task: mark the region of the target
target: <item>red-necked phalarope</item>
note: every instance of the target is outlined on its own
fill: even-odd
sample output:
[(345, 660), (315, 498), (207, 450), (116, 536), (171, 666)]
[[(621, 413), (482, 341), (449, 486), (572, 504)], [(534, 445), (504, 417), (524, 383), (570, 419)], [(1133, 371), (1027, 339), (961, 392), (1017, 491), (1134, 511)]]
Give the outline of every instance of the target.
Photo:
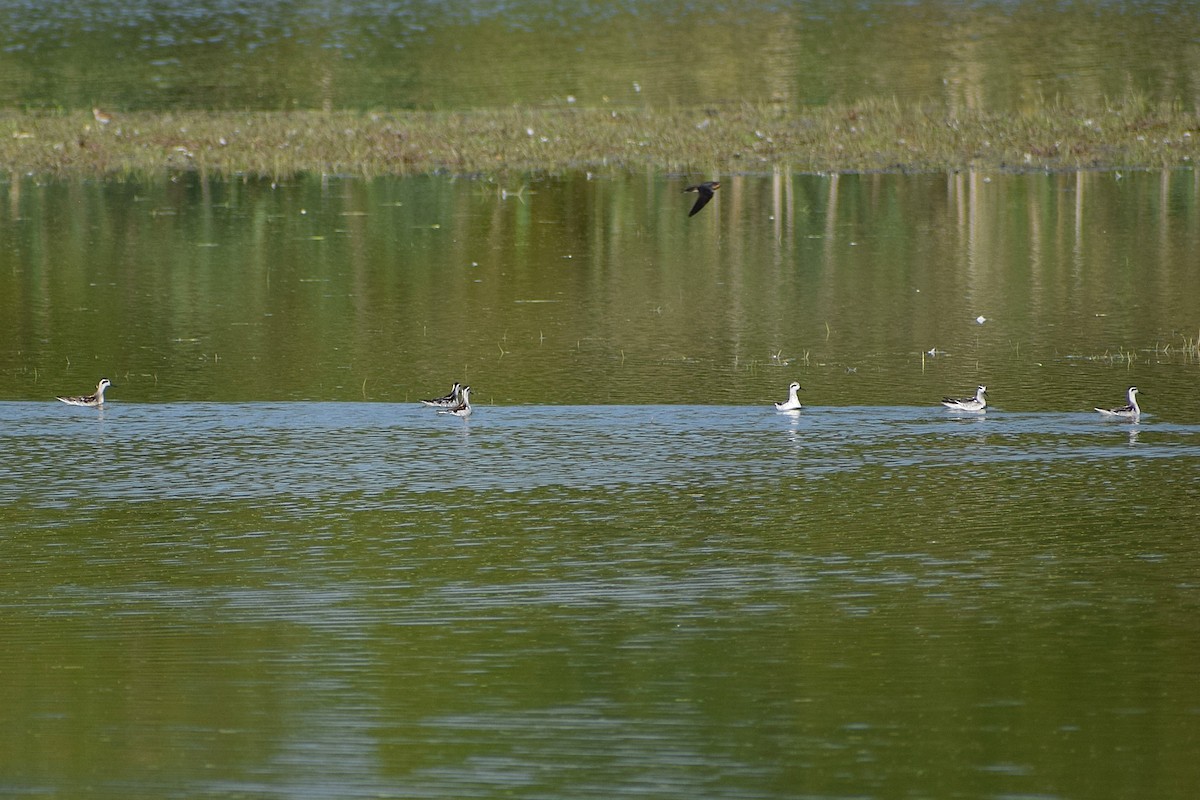
[(462, 387), (461, 394), (461, 402), (453, 407), (439, 410), (438, 414), (452, 414), (461, 417), (469, 417), (473, 411), (469, 401), (470, 392), (471, 392), (470, 386)]
[(698, 197), (689, 214), (689, 217), (696, 214), (713, 198), (715, 191), (721, 187), (719, 181), (709, 181), (686, 187), (682, 192), (694, 192), (698, 193)]
[(986, 386), (980, 385), (977, 389), (976, 396), (968, 398), (951, 398), (947, 397), (943, 399), (942, 404), (950, 409), (975, 412), (984, 411), (986, 407), (985, 392), (986, 394)]
[(99, 381), (95, 394), (86, 396), (57, 396), (57, 399), (67, 404), (72, 405), (91, 407), (99, 407), (103, 405), (105, 390), (111, 386), (111, 382), (106, 377)]
[(455, 382), (450, 393), (443, 397), (419, 401), (424, 405), (439, 408), (453, 408), (461, 404), (462, 400), (462, 386), (457, 382)]
[(1135, 419), (1140, 418), (1140, 407), (1135, 396), (1139, 393), (1139, 389), (1135, 386), (1130, 386), (1127, 391), (1128, 405), (1116, 408), (1107, 409), (1096, 407), (1095, 410), (1101, 414), (1107, 416)]
[(801, 409), (802, 405), (797, 396), (797, 392), (803, 388), (798, 382), (792, 382), (789, 386), (789, 395), (787, 400), (781, 403), (779, 402), (774, 403), (775, 408), (780, 411), (792, 411)]

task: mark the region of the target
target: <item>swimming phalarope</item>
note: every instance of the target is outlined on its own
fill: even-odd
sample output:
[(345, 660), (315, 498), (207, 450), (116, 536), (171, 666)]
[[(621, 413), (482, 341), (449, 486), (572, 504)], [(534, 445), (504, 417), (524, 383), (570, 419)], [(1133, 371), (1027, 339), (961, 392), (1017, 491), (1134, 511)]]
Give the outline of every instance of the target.
[(1127, 391), (1128, 405), (1116, 408), (1107, 409), (1096, 407), (1095, 410), (1101, 414), (1107, 416), (1135, 419), (1140, 418), (1140, 407), (1135, 396), (1139, 393), (1139, 389), (1135, 386), (1130, 386)]
[(782, 411), (792, 411), (801, 409), (802, 405), (797, 396), (797, 392), (803, 388), (798, 382), (792, 382), (789, 386), (789, 394), (788, 399), (784, 402), (775, 402), (774, 405), (777, 410)]
[(95, 394), (86, 396), (57, 396), (57, 399), (67, 404), (71, 405), (91, 407), (99, 407), (103, 405), (105, 390), (111, 386), (111, 382), (106, 377), (99, 381)]
[(984, 411), (987, 405), (985, 400), (986, 386), (980, 385), (977, 389), (976, 395), (972, 398), (951, 398), (947, 397), (943, 399), (942, 404), (950, 409), (975, 412)]
[(466, 386), (461, 389), (461, 402), (453, 407), (439, 410), (438, 414), (451, 414), (461, 417), (469, 417), (473, 411), (469, 401), (470, 391), (470, 386)]
[(443, 397), (419, 401), (424, 405), (439, 408), (452, 408), (458, 406), (462, 401), (462, 386), (457, 382), (455, 382), (450, 393)]

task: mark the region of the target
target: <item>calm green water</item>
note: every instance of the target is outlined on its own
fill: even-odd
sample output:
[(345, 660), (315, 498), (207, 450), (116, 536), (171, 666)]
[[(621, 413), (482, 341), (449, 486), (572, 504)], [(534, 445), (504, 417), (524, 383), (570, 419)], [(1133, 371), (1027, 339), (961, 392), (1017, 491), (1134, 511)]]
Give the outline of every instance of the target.
[[(1200, 781), (1200, 549), (1200, 437), (1197, 177), (1191, 173), (729, 178), (705, 212), (690, 219), (682, 178), (565, 178), (504, 187), (451, 179), (153, 184), (8, 182), (0, 202), (0, 638), (0, 793), (25, 797), (781, 798), (901, 797), (1190, 798)], [(480, 403), (469, 421), (437, 415), (411, 401), (445, 392), (454, 379), (470, 382)], [(1090, 407), (1121, 403), (1126, 385), (1138, 384), (1148, 413), (1136, 424), (1103, 421)], [(952, 414), (936, 401), (986, 382), (994, 406), (984, 415)], [(102, 375), (115, 382), (103, 411), (60, 405), (54, 394), (89, 392)], [(775, 412), (791, 379), (806, 386), (801, 414)]]
[(1200, 17), (1189, 2), (1073, 0), (1060, 2), (926, 0), (922, 2), (811, 0), (792, 2), (681, 0), (612, 3), (383, 0), (284, 2), (97, 0), (53, 4), (0, 0), (0, 28), (6, 35), (0, 54), (0, 106), (86, 109), (97, 104), (118, 110), (184, 108), (457, 108), (514, 104), (651, 105), (776, 101), (793, 107), (874, 97), (943, 103), (955, 108), (1019, 109), (1041, 98), (1095, 106), (1130, 92), (1195, 108), (1200, 94)]
[(90, 391), (102, 375), (116, 383), (109, 396), (120, 402), (333, 400), (403, 402), (445, 393), (455, 379), (471, 383), (481, 404), (759, 404), (782, 399), (789, 381), (800, 380), (811, 405), (925, 405), (986, 383), (995, 406), (1010, 411), (1081, 411), (1122, 401), (1126, 385), (1139, 384), (1150, 413), (1177, 422), (1200, 420), (1195, 390), (1200, 286), (1200, 176), (1186, 173), (995, 176), (729, 177), (711, 206), (692, 219), (683, 178), (550, 179), (506, 186), (442, 179), (303, 181), (290, 185), (190, 180), (155, 184), (9, 182), (0, 201), (6, 244), (0, 255), (0, 398), (34, 400)]

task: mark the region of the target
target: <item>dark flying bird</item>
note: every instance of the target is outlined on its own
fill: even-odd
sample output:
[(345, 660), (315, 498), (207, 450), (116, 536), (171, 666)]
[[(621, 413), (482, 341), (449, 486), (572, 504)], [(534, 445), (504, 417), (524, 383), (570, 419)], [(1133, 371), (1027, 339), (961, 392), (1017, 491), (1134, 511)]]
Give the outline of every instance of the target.
[(720, 188), (720, 183), (717, 181), (710, 181), (686, 187), (683, 192), (695, 192), (699, 195), (689, 214), (689, 217), (698, 213), (714, 196), (714, 192)]

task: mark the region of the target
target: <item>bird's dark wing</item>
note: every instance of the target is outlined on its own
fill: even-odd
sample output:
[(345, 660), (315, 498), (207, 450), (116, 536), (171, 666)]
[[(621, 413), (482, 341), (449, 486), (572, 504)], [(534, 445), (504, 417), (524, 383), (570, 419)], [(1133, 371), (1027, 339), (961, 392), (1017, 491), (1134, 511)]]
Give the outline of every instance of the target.
[(707, 187), (701, 186), (694, 189), (698, 194), (697, 199), (690, 212), (689, 217), (698, 213), (713, 197), (713, 191)]

